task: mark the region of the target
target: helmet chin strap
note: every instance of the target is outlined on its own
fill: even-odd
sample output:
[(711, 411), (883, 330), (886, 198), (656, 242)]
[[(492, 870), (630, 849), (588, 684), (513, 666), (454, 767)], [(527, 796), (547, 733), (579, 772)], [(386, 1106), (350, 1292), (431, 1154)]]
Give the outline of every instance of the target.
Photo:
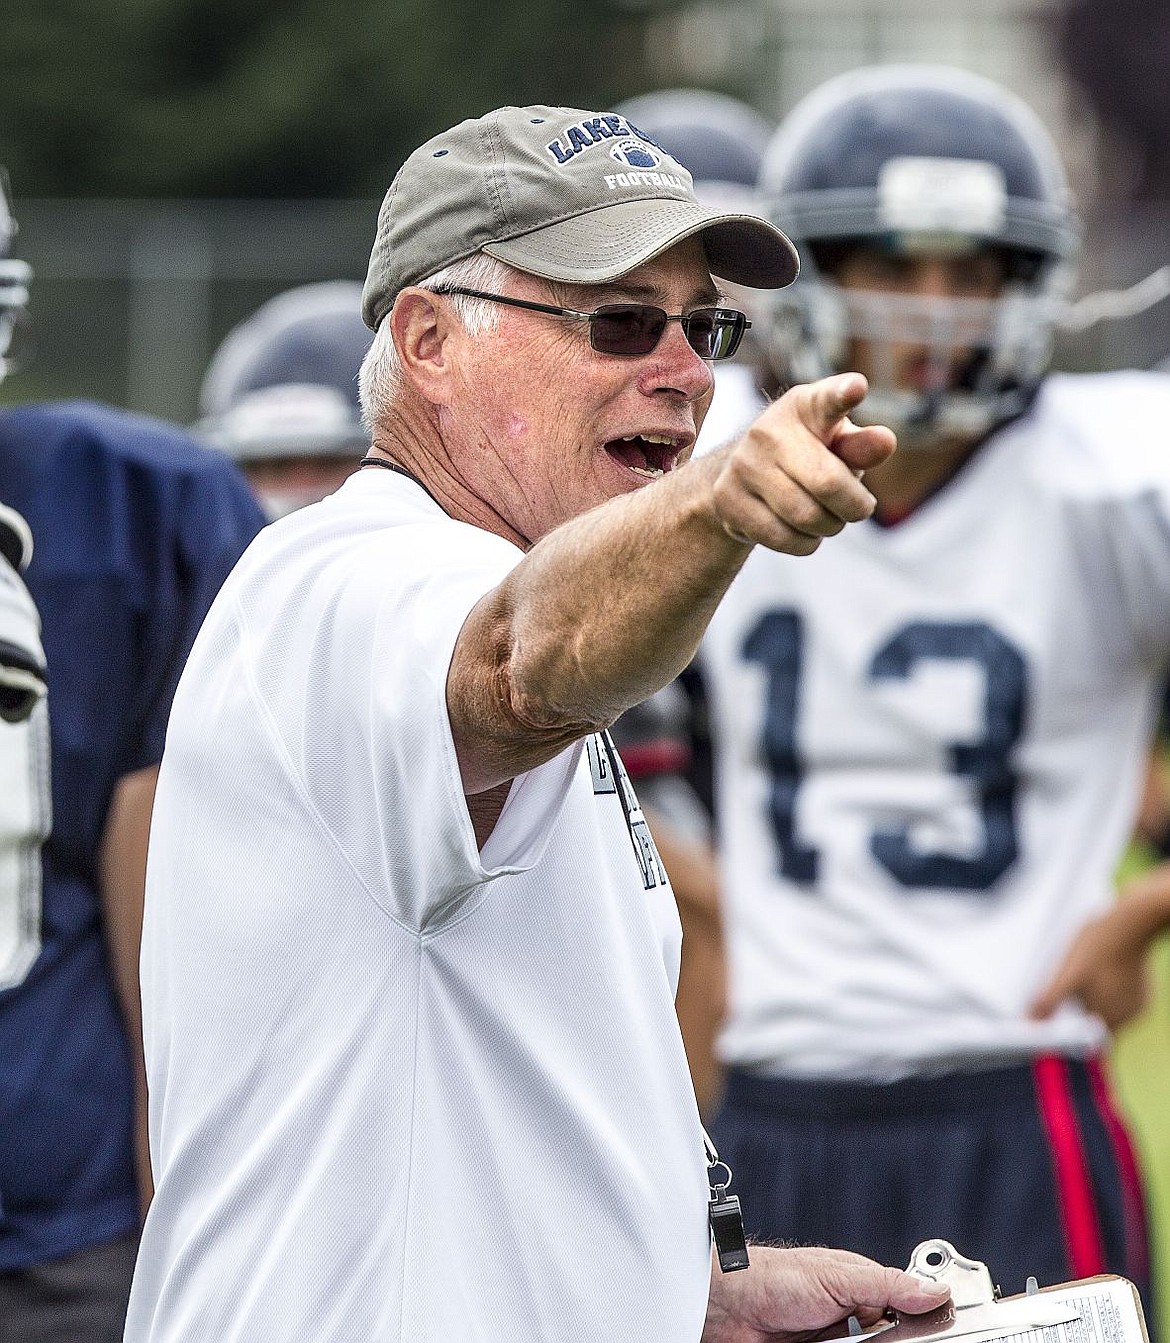
[(917, 402), (897, 432), (902, 446), (930, 450), (974, 440), (980, 437), (998, 422), (994, 412), (989, 409), (986, 419), (988, 430), (982, 430), (976, 426), (974, 413), (962, 432), (947, 431), (948, 407), (953, 396), (966, 394), (974, 396), (980, 384), (980, 378), (990, 362), (988, 350), (973, 350), (956, 373), (950, 387), (939, 387), (918, 395)]

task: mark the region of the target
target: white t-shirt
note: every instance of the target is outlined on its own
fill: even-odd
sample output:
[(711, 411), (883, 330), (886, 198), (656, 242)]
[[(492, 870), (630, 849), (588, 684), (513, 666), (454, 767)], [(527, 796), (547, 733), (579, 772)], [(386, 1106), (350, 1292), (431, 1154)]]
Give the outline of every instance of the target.
[(196, 643), (174, 703), (152, 829), (142, 967), (155, 1191), (135, 1275), (126, 1339), (323, 1343), (699, 1339), (708, 1291), (709, 1251), (702, 1138), (673, 1005), (681, 936), (674, 900), (633, 795), (600, 737), (592, 737), (516, 781), (495, 831), (479, 853), (465, 805), (446, 712), (445, 683), (454, 643), (469, 611), (522, 557), (503, 539), (447, 518), (417, 484), (390, 472), (364, 470), (331, 497), (272, 525), (255, 541), (221, 592)]
[(1149, 373), (1048, 378), (1032, 414), (998, 432), (943, 489), (897, 526), (855, 525), (802, 560), (756, 549), (716, 614), (701, 653), (716, 748), (716, 793), (731, 962), (731, 1015), (721, 1043), (725, 1060), (760, 1072), (881, 1078), (1007, 1060), (1051, 1049), (1085, 1051), (1103, 1042), (1102, 1024), (1070, 1004), (1046, 1023), (1026, 1020), (1026, 1010), (1082, 925), (1112, 902), (1113, 873), (1130, 831), (1170, 643), (1170, 378)]

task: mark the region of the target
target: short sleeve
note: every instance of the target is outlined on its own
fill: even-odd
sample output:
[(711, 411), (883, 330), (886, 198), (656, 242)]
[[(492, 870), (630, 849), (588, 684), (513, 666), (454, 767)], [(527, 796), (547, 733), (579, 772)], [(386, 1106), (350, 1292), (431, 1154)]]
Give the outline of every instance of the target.
[(343, 540), (314, 548), (322, 558), (315, 573), (299, 575), (285, 602), (248, 600), (242, 613), (258, 693), (292, 780), (353, 871), (385, 910), (414, 930), (433, 926), (452, 915), (497, 875), (535, 865), (570, 786), (581, 750), (575, 747), (515, 782), (495, 833), (481, 856), (468, 815), (447, 712), (446, 681), (455, 643), (471, 609), (522, 557), (518, 549), (484, 531), (445, 520), (388, 528), (363, 543)]

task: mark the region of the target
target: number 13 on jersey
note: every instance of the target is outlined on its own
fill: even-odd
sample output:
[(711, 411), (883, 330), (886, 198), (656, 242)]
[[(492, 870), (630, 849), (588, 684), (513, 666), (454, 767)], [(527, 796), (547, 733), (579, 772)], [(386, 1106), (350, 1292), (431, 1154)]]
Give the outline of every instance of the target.
[[(978, 892), (988, 890), (1015, 862), (1019, 853), (1016, 810), (1017, 780), (1010, 758), (1024, 728), (1028, 685), (1027, 664), (1022, 654), (1001, 633), (982, 621), (948, 622), (921, 620), (903, 624), (875, 650), (866, 667), (866, 689), (878, 698), (883, 682), (909, 681), (927, 660), (973, 663), (983, 675), (982, 732), (976, 741), (943, 743), (946, 772), (968, 780), (983, 832), (979, 853), (961, 856), (915, 846), (909, 824), (875, 824), (869, 838), (870, 851), (878, 863), (903, 887)], [(805, 670), (805, 622), (796, 610), (780, 609), (764, 612), (742, 644), (742, 657), (763, 667), (766, 677), (762, 754), (771, 778), (769, 810), (781, 874), (794, 882), (810, 885), (817, 881), (820, 853), (797, 835), (796, 804), (805, 773), (797, 743), (802, 675)]]

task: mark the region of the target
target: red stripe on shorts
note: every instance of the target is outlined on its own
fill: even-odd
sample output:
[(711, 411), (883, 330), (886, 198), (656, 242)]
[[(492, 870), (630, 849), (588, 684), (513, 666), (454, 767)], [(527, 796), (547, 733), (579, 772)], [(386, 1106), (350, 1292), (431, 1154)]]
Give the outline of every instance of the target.
[(1087, 1064), (1095, 1104), (1108, 1133), (1119, 1172), (1124, 1217), (1127, 1276), (1144, 1282), (1149, 1272), (1149, 1250), (1143, 1189), (1138, 1162), (1128, 1130), (1113, 1099), (1112, 1090), (1102, 1060), (1094, 1057)]
[(666, 738), (620, 745), (618, 751), (627, 772), (633, 781), (670, 773), (682, 773), (690, 763), (690, 749), (686, 743)]
[(1071, 1272), (1074, 1278), (1091, 1276), (1105, 1271), (1104, 1252), (1081, 1135), (1069, 1082), (1066, 1061), (1056, 1056), (1040, 1056), (1033, 1061), (1033, 1070), (1041, 1118), (1047, 1133)]

